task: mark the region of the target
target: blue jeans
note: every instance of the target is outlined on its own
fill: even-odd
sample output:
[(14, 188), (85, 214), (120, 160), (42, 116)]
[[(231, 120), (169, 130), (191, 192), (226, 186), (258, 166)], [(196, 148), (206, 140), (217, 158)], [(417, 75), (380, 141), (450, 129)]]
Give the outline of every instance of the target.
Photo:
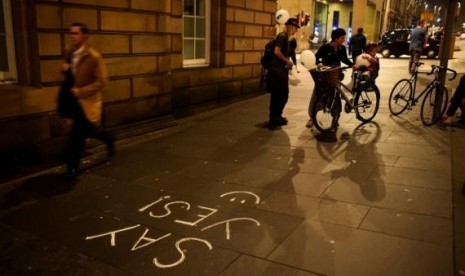
[(409, 51), (410, 53), (409, 70), (410, 73), (412, 73), (415, 71), (414, 62), (415, 62), (419, 61), (421, 56), (422, 50), (422, 48), (416, 47), (418, 48), (414, 48)]

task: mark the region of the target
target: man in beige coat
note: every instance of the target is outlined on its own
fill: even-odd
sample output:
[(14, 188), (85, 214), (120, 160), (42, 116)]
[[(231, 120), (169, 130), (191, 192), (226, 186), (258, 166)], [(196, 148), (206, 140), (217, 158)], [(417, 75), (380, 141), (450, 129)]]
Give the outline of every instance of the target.
[(88, 29), (83, 23), (73, 23), (69, 30), (69, 34), (71, 45), (65, 52), (65, 57), (68, 62), (64, 63), (61, 69), (64, 74), (71, 69), (74, 84), (71, 89), (71, 93), (77, 101), (79, 106), (72, 116), (73, 124), (68, 144), (66, 159), (67, 171), (64, 175), (65, 178), (72, 179), (77, 176), (79, 169), (80, 159), (85, 143), (85, 138), (90, 137), (98, 139), (107, 144), (108, 154), (109, 159), (114, 156), (114, 138), (103, 132), (97, 130), (101, 124), (102, 108), (102, 90), (108, 82), (106, 69), (101, 55), (87, 43), (88, 37)]

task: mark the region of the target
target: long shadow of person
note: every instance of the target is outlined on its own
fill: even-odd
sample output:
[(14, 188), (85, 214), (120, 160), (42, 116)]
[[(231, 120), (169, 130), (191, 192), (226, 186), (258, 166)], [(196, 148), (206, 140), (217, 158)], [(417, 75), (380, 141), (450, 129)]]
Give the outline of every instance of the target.
[[(318, 215), (320, 203), (319, 199), (299, 195), (295, 188), (297, 184), (295, 178), (298, 174), (301, 180), (301, 165), (308, 161), (305, 157), (305, 149), (298, 147), (293, 150), (289, 161), (289, 165), (286, 171), (280, 178), (270, 182), (265, 187), (264, 189), (284, 191), (284, 193), (274, 193), (264, 200), (264, 204), (261, 208), (272, 210), (291, 216), (302, 218), (302, 222), (282, 241), (269, 257), (269, 259), (295, 267), (303, 269), (314, 270), (319, 272), (332, 274), (334, 266), (334, 255), (330, 252), (334, 252), (333, 245), (328, 242), (324, 234), (322, 233), (323, 229), (315, 220)], [(255, 275), (276, 275), (276, 266), (270, 265)], [(306, 184), (312, 185), (312, 174), (307, 174)], [(326, 260), (324, 266), (318, 262), (322, 257)]]
[[(365, 199), (371, 202), (381, 201), (386, 195), (386, 189), (384, 184), (378, 181), (376, 182), (369, 181), (369, 179), (381, 179), (381, 174), (384, 174), (384, 162), (382, 156), (376, 152), (376, 145), (381, 136), (381, 131), (379, 126), (375, 121), (370, 123), (362, 124), (356, 127), (348, 140), (348, 145), (343, 149), (345, 166), (335, 169), (330, 172), (332, 179), (347, 178), (358, 185), (359, 190)], [(329, 151), (329, 154), (335, 154), (331, 157), (325, 156), (330, 159), (336, 159), (338, 155), (342, 154), (341, 149), (334, 149), (339, 151), (339, 153)]]

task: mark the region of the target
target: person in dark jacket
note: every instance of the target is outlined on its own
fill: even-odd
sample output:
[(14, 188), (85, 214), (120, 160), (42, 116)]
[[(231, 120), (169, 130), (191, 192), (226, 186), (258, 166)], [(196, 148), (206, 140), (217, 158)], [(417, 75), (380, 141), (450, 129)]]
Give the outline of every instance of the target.
[(358, 28), (357, 30), (357, 34), (351, 37), (351, 38), (349, 42), (349, 52), (352, 56), (353, 61), (355, 64), (356, 60), (357, 56), (361, 55), (363, 51), (363, 50), (366, 46), (367, 42), (366, 38), (363, 34), (363, 28)]
[(270, 93), (269, 119), (268, 126), (271, 131), (278, 126), (287, 124), (287, 119), (281, 115), (288, 100), (289, 92), (289, 72), (292, 68), (293, 64), (289, 59), (289, 37), (295, 34), (299, 26), (296, 18), (289, 18), (285, 24), (286, 26), (286, 31), (278, 34), (275, 40), (274, 55), (268, 72), (266, 78), (267, 89)]
[[(295, 38), (291, 38), (289, 42), (289, 53), (290, 59), (291, 59), (293, 63), (296, 68), (297, 69), (297, 61), (296, 56), (297, 40)], [(299, 70), (296, 72), (299, 73)]]
[[(343, 45), (345, 41), (346, 34), (345, 30), (341, 28), (337, 28), (331, 32), (331, 42), (320, 47), (315, 55), (316, 57), (316, 62), (318, 66), (341, 66), (341, 62), (351, 67), (351, 66), (355, 65), (348, 59), (346, 47)], [(312, 128), (313, 124), (311, 117), (311, 113), (313, 105), (316, 100), (316, 93), (314, 88), (311, 98), (309, 106), (308, 111), (310, 118), (305, 127)], [(341, 80), (345, 77), (341, 74), (340, 78)]]

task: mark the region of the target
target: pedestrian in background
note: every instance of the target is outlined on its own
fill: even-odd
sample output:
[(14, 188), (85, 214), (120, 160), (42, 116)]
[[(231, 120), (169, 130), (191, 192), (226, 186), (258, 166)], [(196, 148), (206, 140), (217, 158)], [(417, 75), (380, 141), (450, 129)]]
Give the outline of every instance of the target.
[[(329, 66), (336, 67), (341, 66), (341, 62), (351, 67), (353, 64), (348, 58), (347, 54), (347, 50), (344, 44), (346, 36), (346, 32), (343, 28), (338, 28), (333, 30), (331, 34), (331, 42), (320, 47), (315, 55), (316, 57), (316, 62), (318, 66)], [(307, 123), (306, 127), (310, 128), (314, 125), (311, 116), (312, 108), (316, 100), (317, 93), (316, 84), (315, 88), (312, 94), (308, 109), (308, 113), (310, 118)], [(340, 81), (345, 77), (341, 72)]]
[(286, 30), (278, 34), (275, 40), (274, 53), (266, 79), (267, 89), (270, 93), (269, 120), (268, 126), (271, 130), (276, 128), (278, 126), (287, 124), (287, 119), (281, 115), (288, 100), (289, 92), (289, 72), (292, 68), (293, 64), (289, 59), (289, 37), (295, 34), (300, 26), (299, 26), (296, 18), (289, 18), (285, 24), (286, 26)]
[(361, 54), (366, 46), (367, 42), (366, 38), (363, 34), (363, 28), (358, 28), (357, 30), (357, 34), (351, 37), (350, 41), (349, 42), (349, 52), (351, 55), (354, 63), (356, 62), (356, 58)]
[(81, 155), (85, 145), (85, 139), (88, 137), (99, 139), (107, 145), (107, 154), (110, 159), (114, 154), (114, 138), (98, 129), (101, 124), (102, 108), (102, 90), (108, 82), (107, 77), (107, 72), (101, 54), (88, 44), (88, 29), (83, 23), (73, 23), (69, 30), (69, 36), (71, 44), (65, 51), (65, 58), (66, 62), (62, 65), (61, 70), (63, 74), (67, 74), (71, 71), (73, 80), (71, 89), (71, 93), (76, 99), (79, 104), (77, 108), (70, 117), (73, 121), (72, 127), (67, 147), (66, 158), (67, 171), (64, 175), (65, 178), (72, 179), (78, 175)]
[(409, 71), (410, 73), (414, 73), (415, 69), (415, 62), (419, 61), (423, 50), (424, 44), (426, 43), (427, 37), (427, 31), (425, 27), (424, 29), (425, 21), (423, 20), (419, 20), (416, 28), (412, 29), (410, 34), (409, 35), (407, 39), (411, 41), (409, 47), (410, 58), (409, 65)]

